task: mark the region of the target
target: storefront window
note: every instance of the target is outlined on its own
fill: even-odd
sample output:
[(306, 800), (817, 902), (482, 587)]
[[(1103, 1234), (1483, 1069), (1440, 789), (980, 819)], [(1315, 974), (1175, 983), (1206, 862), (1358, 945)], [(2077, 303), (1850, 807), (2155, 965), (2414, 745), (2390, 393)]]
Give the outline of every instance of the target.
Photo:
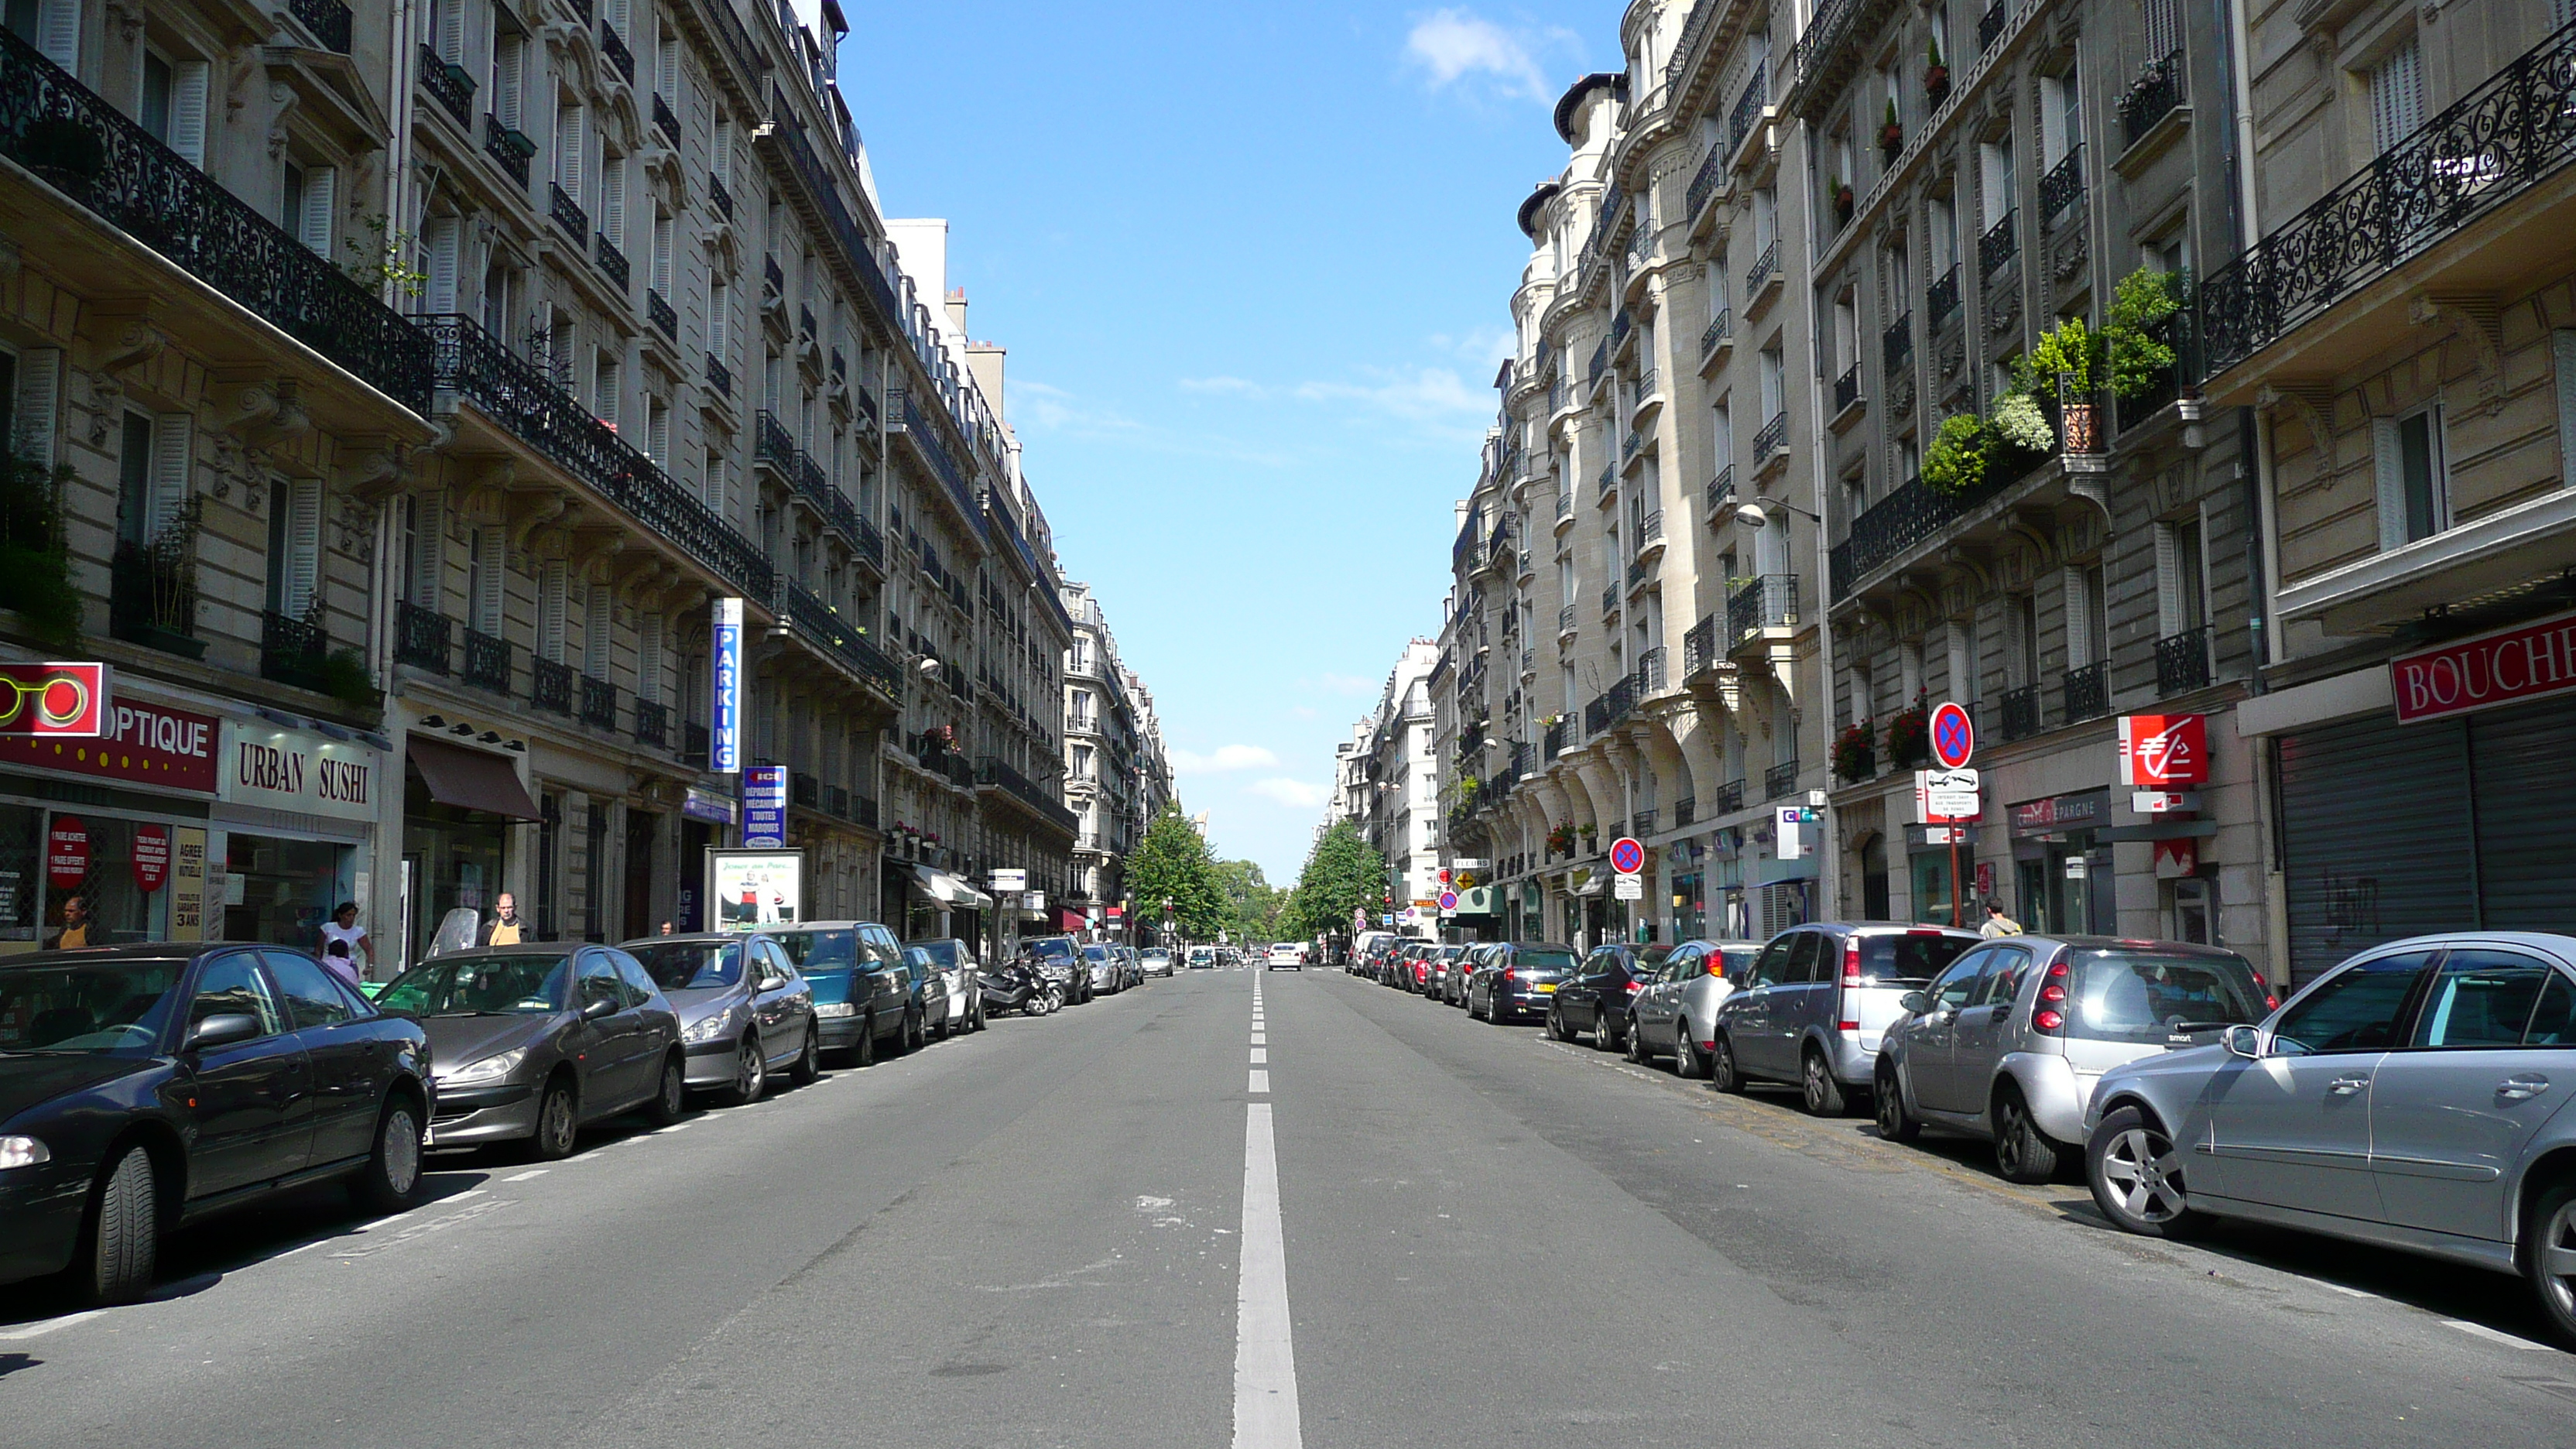
[[(73, 815), (56, 811), (48, 825), (49, 832), (77, 831), (86, 841), (87, 871), (77, 888), (49, 888), (46, 907), (47, 935), (62, 928), (64, 903), (77, 894), (88, 905), (89, 945), (111, 945), (166, 939), (167, 901), (166, 873), (156, 889), (148, 893), (139, 887), (133, 867), (136, 822), (91, 814)], [(163, 832), (160, 860), (167, 864), (167, 826), (153, 825), (145, 828)]]
[[(433, 801), (415, 766), (407, 777), (404, 853), (410, 877), (412, 955), (418, 958), (447, 912), (462, 907), (488, 917), (502, 888), (504, 840), (510, 823), (498, 815), (446, 806)], [(382, 932), (375, 941), (380, 951), (390, 952), (395, 948)]]
[(1913, 903), (1912, 919), (1918, 922), (1947, 923), (1952, 920), (1953, 902), (1950, 852), (1946, 849), (1915, 853), (1909, 857)]
[(264, 837), (233, 830), (227, 837), (223, 940), (260, 942), (318, 950), (320, 926), (337, 904), (351, 896), (354, 848), (336, 843)]
[(40, 850), (44, 811), (31, 807), (0, 804), (0, 941), (35, 941), (43, 867)]

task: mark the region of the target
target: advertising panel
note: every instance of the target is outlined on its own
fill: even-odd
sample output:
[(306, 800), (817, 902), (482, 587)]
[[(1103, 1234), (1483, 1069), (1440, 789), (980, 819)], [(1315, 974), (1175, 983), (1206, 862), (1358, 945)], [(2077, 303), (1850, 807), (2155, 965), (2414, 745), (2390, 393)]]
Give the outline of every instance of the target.
[(107, 665), (100, 663), (0, 664), (0, 734), (63, 737), (98, 737), (109, 729)]
[(741, 773), (743, 800), (743, 845), (747, 848), (776, 848), (784, 845), (789, 784), (787, 767), (781, 765), (754, 765), (744, 767)]
[(2209, 776), (2205, 716), (2197, 715), (2126, 715), (2119, 719), (2120, 783), (2134, 788), (2162, 790), (2205, 782)]
[(739, 598), (721, 598), (714, 601), (711, 631), (711, 673), (713, 694), (710, 717), (709, 769), (716, 773), (733, 773), (741, 769), (740, 748), (744, 691), (743, 666), (743, 601)]
[(353, 820), (372, 820), (380, 803), (375, 791), (382, 754), (364, 743), (338, 741), (316, 734), (227, 720), (222, 724), (223, 768), (218, 793), (229, 802)]
[(219, 721), (211, 716), (129, 700), (106, 709), (103, 732), (94, 740), (68, 736), (0, 733), (0, 766), (15, 764), (208, 795), (217, 790)]
[(2468, 640), (2452, 642), (2391, 660), (2390, 668), (2396, 718), (2402, 723), (2418, 722), (2576, 689), (2576, 614), (2564, 614)]
[(713, 904), (715, 930), (745, 932), (791, 924), (802, 919), (803, 852), (794, 850), (717, 849), (708, 851), (708, 898)]

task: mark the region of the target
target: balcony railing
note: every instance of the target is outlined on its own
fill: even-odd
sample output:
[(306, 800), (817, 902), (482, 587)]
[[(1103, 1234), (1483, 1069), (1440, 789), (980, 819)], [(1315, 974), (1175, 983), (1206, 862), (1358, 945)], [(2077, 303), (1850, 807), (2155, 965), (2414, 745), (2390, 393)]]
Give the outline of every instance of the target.
[(1794, 626), (1798, 619), (1798, 599), (1797, 576), (1791, 572), (1758, 576), (1734, 592), (1728, 602), (1728, 627), (1730, 644), (1739, 644), (1769, 628)]
[(471, 127), (476, 82), (463, 66), (446, 61), (429, 44), (419, 46), (419, 60), (422, 83), (451, 115), (460, 127)]
[(686, 721), (682, 726), (680, 743), (675, 753), (681, 764), (704, 768), (710, 757), (710, 731), (706, 724)]
[(575, 673), (567, 665), (540, 657), (532, 659), (532, 680), (531, 703), (536, 709), (567, 716), (573, 713)]
[(775, 570), (765, 554), (532, 364), (508, 351), (472, 318), (445, 314), (417, 319), (420, 334), (432, 344), (437, 385), (471, 402), (496, 423), (634, 516), (648, 532), (665, 538), (746, 597), (766, 600), (774, 591)]
[[(417, 409), (426, 406), (429, 392), (429, 351), (399, 316), (323, 258), (198, 169), (15, 35), (0, 28), (0, 154), (5, 154), (105, 221), (399, 403)], [(66, 122), (96, 142), (99, 148), (77, 166), (66, 166), (52, 126), (30, 131), (48, 121)]]
[(1927, 294), (1926, 304), (1928, 328), (1935, 333), (1959, 306), (1960, 297), (1958, 269), (1955, 264), (1931, 285)]
[(1767, 103), (1767, 62), (1755, 66), (1732, 107), (1729, 122), (1729, 155), (1740, 152), (1745, 140), (1759, 120), (1761, 112)]
[(1902, 372), (1911, 359), (1912, 349), (1911, 313), (1900, 317), (1884, 331), (1882, 341), (1884, 367), (1891, 376)]
[(1712, 815), (1723, 815), (1744, 809), (1747, 782), (1742, 777), (1725, 782), (1719, 787), (1713, 805)]
[(734, 218), (734, 201), (728, 188), (721, 177), (710, 174), (707, 179), (709, 197), (722, 217), (729, 222)]
[(1666, 685), (1665, 650), (1658, 646), (1640, 652), (1637, 657), (1637, 665), (1632, 674), (1640, 697), (1662, 691)]
[(462, 679), (468, 685), (506, 694), (511, 688), (513, 668), (512, 648), (507, 640), (469, 628), (464, 631), (465, 646)]
[(1560, 610), (1558, 623), (1560, 633), (1574, 632), (1578, 625), (1578, 607), (1573, 604), (1565, 604)]
[[(1952, 522), (1978, 508), (2025, 479), (2048, 455), (2035, 453), (2015, 453), (1992, 460), (1980, 485), (1962, 492), (1936, 491), (1915, 477), (1868, 508), (1854, 520), (1844, 540), (1831, 549), (1833, 599), (1845, 599), (1860, 580), (1935, 535)], [(2053, 400), (2041, 399), (2042, 414), (2054, 413)]]
[(530, 162), (537, 149), (533, 140), (517, 130), (504, 126), (495, 115), (487, 112), (484, 116), (484, 147), (486, 152), (520, 187), (526, 187), (530, 178)]
[(1712, 666), (1719, 658), (1716, 646), (1717, 618), (1713, 614), (1705, 617), (1685, 632), (1683, 644), (1683, 677), (1687, 679)]
[(705, 356), (705, 373), (708, 383), (720, 395), (730, 399), (733, 381), (730, 369), (710, 351)]
[(2062, 697), (2064, 717), (2068, 723), (2099, 717), (2109, 712), (2109, 662), (2105, 660), (2068, 669), (2064, 676)]
[(1747, 272), (1745, 286), (1748, 304), (1760, 294), (1764, 287), (1776, 274), (1779, 247), (1776, 238), (1759, 255)]
[(555, 223), (572, 237), (577, 244), (589, 234), (587, 213), (558, 181), (550, 185), (550, 216)]
[(1696, 171), (1686, 193), (1686, 219), (1696, 219), (1707, 201), (1718, 191), (1726, 176), (1726, 155), (1713, 148), (1704, 157)]
[(1989, 278), (2017, 256), (2018, 246), (2017, 225), (2017, 209), (2008, 211), (1979, 237), (1978, 250), (1981, 277)]
[(1552, 760), (1566, 748), (1569, 731), (1569, 722), (1561, 717), (1557, 722), (1547, 727), (1544, 732), (1542, 746), (1542, 760)]
[(594, 236), (594, 255), (598, 266), (621, 295), (629, 290), (631, 273), (628, 261), (622, 251), (604, 234)]
[(1620, 587), (1614, 582), (1604, 586), (1600, 601), (1602, 614), (1606, 617), (1616, 613), (1619, 605)]
[(1784, 411), (1777, 413), (1758, 430), (1753, 440), (1753, 452), (1757, 468), (1775, 452), (1785, 452), (1786, 415)]
[(1834, 381), (1832, 391), (1832, 409), (1836, 415), (1858, 403), (1860, 396), (1860, 378), (1859, 367), (1856, 362)]
[(2085, 191), (2083, 168), (2084, 146), (2080, 142), (2070, 148), (2066, 155), (2042, 176), (2038, 188), (2039, 213), (2043, 230), (2053, 229), (2062, 212), (2081, 199)]
[(1597, 387), (1608, 366), (1609, 343), (1606, 338), (1597, 344), (1589, 360), (1587, 368), (1587, 386)]
[(2029, 737), (2039, 731), (2041, 719), (2041, 701), (2039, 685), (2031, 684), (2006, 690), (1999, 699), (1999, 733), (2002, 740), (2009, 742)]
[(2177, 361), (2155, 374), (2146, 390), (2135, 395), (2116, 398), (2118, 427), (2124, 432), (2143, 425), (2149, 418), (2181, 396), (2185, 378), (2198, 378), (2196, 350), (2188, 323), (2191, 313), (2179, 311), (2142, 329), (2150, 338), (2173, 348)]
[(396, 662), (442, 676), (449, 675), (453, 621), (442, 613), (415, 604), (406, 599), (397, 602)]
[(612, 684), (584, 674), (579, 679), (579, 703), (578, 718), (583, 724), (606, 730), (615, 730), (618, 689)]
[(1764, 784), (1766, 801), (1777, 800), (1790, 796), (1797, 790), (1801, 767), (1797, 761), (1792, 760), (1775, 765), (1766, 771)]
[(1664, 518), (1661, 510), (1657, 509), (1645, 514), (1639, 525), (1636, 546), (1640, 552), (1663, 541), (1664, 533)]
[(638, 698), (635, 703), (634, 737), (639, 744), (654, 748), (666, 748), (669, 741), (670, 710), (667, 706)]
[(1732, 464), (1723, 465), (1705, 488), (1705, 507), (1713, 520), (1719, 520), (1723, 512), (1732, 508), (1736, 495)]
[(783, 296), (784, 286), (783, 272), (774, 254), (765, 253), (763, 257), (763, 280), (765, 289), (771, 293)]
[(677, 342), (678, 318), (675, 310), (659, 290), (647, 288), (647, 311), (650, 321), (673, 342)]
[(616, 29), (603, 17), (599, 22), (599, 38), (601, 51), (627, 82), (631, 84), (636, 77), (636, 61)]
[(1696, 798), (1686, 796), (1676, 801), (1672, 810), (1672, 827), (1677, 830), (1689, 827), (1695, 823), (1696, 815)]
[(2179, 107), (2184, 100), (2183, 53), (2177, 49), (2147, 66), (2118, 104), (2125, 146), (2133, 147), (2166, 116)]
[(2010, 7), (2007, 0), (1994, 0), (1981, 14), (1977, 28), (1978, 50), (1981, 56), (1992, 48), (2001, 35), (2009, 19)]
[(325, 49), (344, 55), (350, 53), (352, 41), (352, 11), (338, 0), (288, 0), (286, 10), (306, 28)]
[(793, 771), (790, 776), (790, 804), (818, 812), (822, 808), (823, 790), (819, 777), (805, 771)]
[(1644, 838), (1657, 832), (1658, 811), (1656, 807), (1649, 806), (1637, 808), (1633, 813), (1630, 822), (1630, 834)]
[(861, 632), (820, 597), (792, 579), (782, 581), (781, 608), (795, 636), (845, 667), (861, 679), (875, 684), (893, 699), (902, 700), (902, 671), (889, 656), (868, 641)]
[(1625, 575), (1627, 587), (1634, 590), (1648, 578), (1648, 563), (1642, 559), (1631, 560), (1627, 566)]
[(1700, 341), (1700, 355), (1705, 358), (1712, 354), (1721, 343), (1731, 339), (1731, 309), (1722, 308), (1703, 331)]
[(998, 757), (984, 756), (977, 761), (972, 782), (980, 786), (999, 788), (1069, 834), (1078, 832), (1079, 818), (1047, 791)]
[(2156, 656), (2159, 697), (2169, 697), (2208, 687), (2213, 681), (2211, 654), (2212, 626), (2204, 625), (2158, 639)]
[(2469, 92), (2206, 280), (2199, 290), (2199, 329), (2209, 374), (2221, 373), (2308, 322), (2327, 307), (2522, 194), (2576, 155), (2576, 23), (2562, 28)]
[(1560, 492), (1556, 498), (1555, 518), (1560, 521), (1571, 518), (1574, 511), (1574, 499), (1571, 493)]
[(263, 614), (261, 673), (265, 678), (299, 688), (324, 691), (323, 668), (331, 646), (326, 632), (314, 623), (273, 613)]
[(682, 146), (682, 134), (679, 120), (663, 96), (657, 91), (651, 101), (652, 119), (654, 127), (661, 132), (675, 151)]

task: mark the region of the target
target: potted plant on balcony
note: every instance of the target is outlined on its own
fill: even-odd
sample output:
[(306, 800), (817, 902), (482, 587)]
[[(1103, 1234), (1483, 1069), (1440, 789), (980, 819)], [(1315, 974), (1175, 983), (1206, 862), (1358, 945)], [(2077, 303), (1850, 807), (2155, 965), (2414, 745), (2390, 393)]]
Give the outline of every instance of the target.
[(1849, 225), (1853, 217), (1856, 206), (1856, 194), (1850, 182), (1838, 177), (1831, 182), (1829, 190), (1833, 215), (1837, 231)]
[(1868, 723), (1858, 723), (1846, 727), (1838, 736), (1832, 751), (1832, 763), (1835, 774), (1848, 783), (1869, 779), (1875, 772), (1875, 752), (1872, 732)]
[(1984, 420), (1971, 413), (1945, 416), (1921, 462), (1921, 477), (1926, 487), (1938, 493), (1957, 495), (1973, 491), (1985, 478), (1988, 453), (1994, 437)]
[(1576, 828), (1584, 849), (1588, 855), (1594, 846), (1598, 835), (1598, 827), (1592, 823), (1584, 823)]
[(80, 600), (68, 577), (68, 556), (60, 506), (61, 492), (72, 475), (68, 463), (49, 470), (0, 438), (0, 607), (16, 611), (36, 642), (67, 649), (78, 640), (81, 617)]
[(145, 543), (120, 542), (111, 563), (111, 627), (117, 637), (194, 660), (202, 658), (207, 644), (193, 635), (197, 604), (196, 542), (202, 525), (203, 498), (191, 495), (154, 537)]
[(2028, 392), (2012, 392), (1998, 399), (1989, 422), (1993, 437), (1992, 455), (2010, 449), (2030, 453), (2046, 453), (2056, 447), (2057, 437), (2054, 429), (2034, 398)]
[(1929, 759), (1928, 709), (1924, 700), (1919, 698), (1913, 705), (1898, 712), (1890, 718), (1887, 728), (1887, 749), (1891, 766), (1901, 769), (1919, 767)]
[(1546, 846), (1550, 853), (1571, 855), (1574, 842), (1574, 833), (1570, 825), (1560, 824), (1552, 829), (1546, 838)]
[(1904, 132), (1896, 99), (1892, 94), (1886, 101), (1884, 116), (1879, 132), (1879, 142), (1884, 156), (1891, 164), (1901, 151), (1904, 143)]
[(2137, 397), (2159, 385), (2177, 360), (2176, 348), (2150, 331), (2180, 311), (2178, 275), (2139, 268), (2117, 282), (2113, 302), (2107, 313), (2102, 334), (2112, 393), (2121, 398)]
[(1944, 61), (1937, 34), (1929, 43), (1924, 81), (1927, 98), (1930, 107), (1937, 109), (1946, 99), (1950, 91), (1951, 81), (1949, 69)]
[(2055, 390), (2061, 404), (2065, 447), (2069, 453), (2090, 454), (2100, 447), (2093, 404), (2102, 352), (2102, 339), (2079, 317), (2067, 318), (2039, 336), (2021, 363), (2021, 383), (2026, 392), (2036, 395)]

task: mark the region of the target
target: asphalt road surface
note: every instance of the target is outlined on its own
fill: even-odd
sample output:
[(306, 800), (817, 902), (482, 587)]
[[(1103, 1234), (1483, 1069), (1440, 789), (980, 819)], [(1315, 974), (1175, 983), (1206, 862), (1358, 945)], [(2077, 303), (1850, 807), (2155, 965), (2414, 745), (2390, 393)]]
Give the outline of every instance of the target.
[(166, 1249), (170, 1288), (151, 1303), (88, 1315), (14, 1288), (0, 1305), (0, 1444), (348, 1446), (1229, 1446), (1245, 1449), (1643, 1445), (2564, 1445), (2576, 1440), (2576, 1360), (2546, 1346), (2517, 1282), (2279, 1233), (2229, 1232), (2200, 1247), (2146, 1243), (2103, 1228), (2079, 1187), (2009, 1188), (1965, 1145), (1923, 1150), (1880, 1142), (1864, 1122), (1804, 1119), (1787, 1097), (1736, 1099), (1326, 970), (1189, 974), (1038, 1021), (1001, 1020), (988, 1032), (657, 1132), (621, 1123), (545, 1170), (479, 1157), (434, 1159), (433, 1202), (398, 1218), (366, 1221), (328, 1192), (192, 1228)]

